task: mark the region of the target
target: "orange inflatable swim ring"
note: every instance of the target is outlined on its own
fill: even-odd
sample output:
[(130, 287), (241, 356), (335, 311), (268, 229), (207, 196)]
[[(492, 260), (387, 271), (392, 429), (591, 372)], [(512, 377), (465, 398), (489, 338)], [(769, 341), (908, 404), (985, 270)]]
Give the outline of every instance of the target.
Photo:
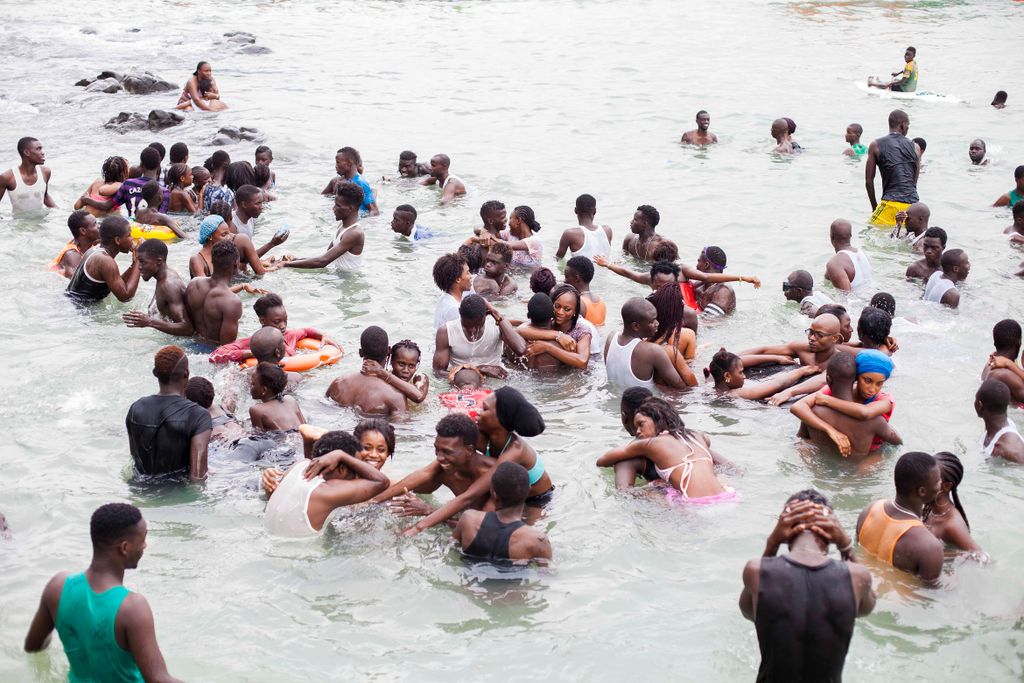
[[(297, 348), (311, 352), (309, 353), (299, 353), (285, 358), (279, 364), (282, 369), (289, 372), (303, 372), (315, 369), (322, 366), (335, 364), (343, 357), (343, 351), (334, 345), (321, 345), (321, 341), (310, 338), (306, 338), (301, 340), (296, 344)], [(246, 368), (255, 366), (257, 362), (255, 358), (248, 358), (241, 365)]]

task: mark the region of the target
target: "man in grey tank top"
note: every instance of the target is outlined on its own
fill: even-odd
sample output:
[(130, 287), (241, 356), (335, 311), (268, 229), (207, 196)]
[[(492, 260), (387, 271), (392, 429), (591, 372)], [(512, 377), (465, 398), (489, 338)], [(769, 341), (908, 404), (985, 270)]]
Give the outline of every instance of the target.
[[(873, 211), (870, 222), (877, 226), (890, 227), (895, 226), (897, 213), (906, 210), (910, 205), (919, 201), (916, 185), (920, 170), (920, 159), (911, 140), (906, 137), (910, 123), (906, 113), (898, 109), (891, 112), (888, 119), (889, 134), (873, 141), (869, 146), (865, 171), (865, 184), (868, 197)], [(881, 202), (876, 200), (874, 181), (877, 168), (881, 175), (883, 192)]]
[[(757, 681), (840, 681), (856, 617), (869, 615), (876, 604), (869, 570), (856, 563), (851, 536), (842, 529), (827, 499), (817, 491), (810, 489), (796, 493), (788, 499), (775, 527), (769, 536), (762, 557), (748, 562), (743, 571), (744, 587), (738, 603), (743, 616), (755, 623), (761, 655)], [(842, 560), (828, 558), (828, 548), (835, 544)], [(781, 544), (788, 544), (789, 554), (776, 557)]]

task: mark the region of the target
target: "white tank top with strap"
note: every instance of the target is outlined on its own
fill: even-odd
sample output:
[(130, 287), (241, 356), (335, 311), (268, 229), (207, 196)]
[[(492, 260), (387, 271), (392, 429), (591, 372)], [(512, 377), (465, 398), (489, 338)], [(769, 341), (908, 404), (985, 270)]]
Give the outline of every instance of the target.
[[(362, 255), (353, 254), (350, 250), (338, 257), (333, 263), (335, 268), (339, 270), (348, 271), (357, 270), (361, 268), (362, 264)], [(336, 246), (341, 240), (347, 231), (359, 226), (358, 222), (351, 225), (346, 228), (339, 222), (337, 233), (330, 244), (330, 248)]]
[(500, 331), (492, 318), (488, 317), (485, 322), (483, 332), (479, 340), (473, 341), (468, 340), (459, 317), (445, 323), (447, 331), (450, 350), (450, 366), (465, 365), (495, 365), (500, 364), (502, 348), (502, 341)]
[(857, 251), (847, 250), (843, 250), (839, 253), (844, 253), (850, 258), (854, 268), (854, 276), (851, 280), (851, 289), (856, 290), (861, 288), (870, 284), (872, 276), (872, 268), (865, 252), (862, 249)]
[(940, 270), (933, 273), (929, 278), (926, 284), (924, 292), (924, 300), (941, 304), (944, 294), (955, 287), (954, 283), (948, 279), (943, 277), (943, 272)]
[(608, 257), (611, 253), (610, 243), (607, 234), (602, 226), (598, 226), (592, 230), (584, 226), (579, 225), (584, 235), (584, 242), (580, 249), (575, 252), (570, 249), (571, 256), (584, 256), (593, 259), (594, 256), (599, 256)]
[(1009, 422), (1006, 426), (999, 430), (986, 445), (984, 440), (986, 433), (982, 434), (982, 446), (986, 457), (992, 457), (993, 452), (1000, 439), (1005, 435), (1009, 433), (1015, 434), (1016, 438), (1024, 442), (1024, 439), (1019, 432), (1016, 426), (1013, 422)]
[(308, 537), (320, 534), (310, 523), (308, 516), (308, 504), (313, 491), (325, 481), (321, 475), (308, 480), (304, 479), (303, 475), (310, 461), (304, 459), (289, 469), (268, 501), (264, 518), (265, 529), (273, 535), (287, 537)]
[(8, 190), (7, 194), (10, 198), (12, 209), (12, 214), (27, 213), (41, 211), (44, 207), (44, 201), (47, 185), (41, 166), (36, 167), (37, 178), (35, 184), (29, 185), (22, 178), (18, 165), (11, 167), (11, 172), (16, 185), (14, 189)]
[(633, 339), (624, 345), (618, 343), (618, 334), (611, 338), (605, 360), (607, 377), (610, 382), (625, 387), (642, 387), (653, 390), (655, 386), (653, 374), (651, 378), (644, 380), (637, 377), (632, 370), (631, 363), (632, 356), (636, 347), (642, 340), (638, 338)]

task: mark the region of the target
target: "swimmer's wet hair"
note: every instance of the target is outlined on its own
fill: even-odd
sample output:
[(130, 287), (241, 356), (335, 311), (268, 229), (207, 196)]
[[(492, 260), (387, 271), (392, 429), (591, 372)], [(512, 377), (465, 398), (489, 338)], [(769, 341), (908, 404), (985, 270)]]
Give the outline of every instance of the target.
[(29, 146), (33, 143), (38, 141), (38, 139), (31, 137), (24, 137), (19, 139), (17, 143), (17, 151), (20, 156), (24, 156)]
[(206, 409), (211, 408), (215, 395), (215, 390), (213, 384), (207, 379), (203, 377), (190, 377), (186, 385), (185, 392), (185, 398)]
[(224, 171), (223, 180), (223, 184), (236, 193), (246, 186), (254, 186), (256, 182), (255, 173), (251, 164), (247, 161), (239, 161), (228, 164)]
[(273, 151), (269, 146), (265, 145), (261, 145), (256, 148), (254, 152), (254, 156), (265, 154), (269, 154), (270, 158), (273, 159)]
[(727, 265), (727, 256), (723, 249), (717, 246), (709, 246), (705, 248), (703, 253), (706, 259), (713, 265), (724, 271)]
[(792, 118), (788, 117), (783, 117), (787, 124), (789, 134), (791, 135), (794, 134), (797, 129), (797, 124)]
[(446, 292), (451, 289), (462, 273), (463, 267), (467, 265), (467, 260), (460, 254), (452, 253), (440, 256), (436, 261), (433, 267), (432, 274), (435, 284), (442, 292)]
[(584, 283), (588, 284), (593, 280), (595, 273), (594, 265), (590, 258), (583, 256), (572, 256), (566, 263), (566, 270), (570, 269), (577, 274)]
[(211, 174), (223, 167), (231, 163), (230, 155), (224, 150), (217, 150), (209, 157), (204, 161), (203, 165)]
[(696, 113), (695, 118), (698, 117), (699, 117), (703, 114), (710, 114), (705, 110), (700, 110)]
[(397, 213), (406, 213), (411, 214), (414, 220), (417, 218), (418, 214), (416, 208), (409, 204), (402, 204), (395, 207), (394, 212)]
[(166, 260), (168, 253), (168, 249), (166, 243), (157, 239), (146, 239), (138, 246), (137, 251), (138, 256), (142, 256)]
[(335, 199), (339, 198), (349, 204), (358, 208), (362, 206), (365, 196), (363, 189), (358, 185), (352, 182), (345, 181), (337, 184), (335, 190)]
[(160, 159), (162, 162), (166, 155), (166, 149), (162, 143), (158, 142), (153, 142), (148, 146), (154, 149), (159, 153)]
[(531, 487), (527, 470), (517, 462), (503, 462), (494, 469), (491, 479), (491, 486), (502, 507), (510, 507), (523, 504), (528, 496)]
[(457, 250), (457, 255), (461, 256), (469, 268), (471, 274), (477, 274), (483, 263), (483, 258), (485, 251), (479, 244), (462, 244)]
[(488, 249), (488, 253), (499, 256), (506, 265), (511, 264), (513, 256), (513, 251), (509, 244), (503, 241), (496, 241)]
[(269, 293), (258, 298), (253, 305), (253, 309), (259, 318), (265, 317), (271, 309), (285, 306), (282, 299), (277, 293)]
[(235, 194), (236, 204), (241, 201), (250, 201), (262, 196), (262, 190), (257, 186), (250, 184), (246, 184), (241, 186), (237, 189)]
[(104, 161), (101, 167), (101, 172), (105, 183), (121, 182), (127, 178), (129, 171), (129, 164), (125, 158), (118, 156), (111, 156)]
[(142, 186), (140, 194), (151, 208), (158, 210), (163, 200), (163, 189), (159, 181), (154, 180), (150, 180)]
[(786, 504), (802, 501), (808, 501), (825, 507), (831, 510), (832, 507), (828, 499), (821, 493), (814, 489), (805, 489), (793, 494), (787, 499)]
[(912, 141), (917, 144), (920, 149), (922, 153), (925, 152), (928, 142), (922, 137), (915, 137)]
[(67, 220), (67, 225), (73, 238), (77, 238), (80, 231), (86, 226), (90, 213), (84, 209), (74, 211), (70, 214)]
[(101, 244), (110, 244), (116, 239), (130, 233), (130, 225), (127, 219), (119, 215), (112, 215), (104, 218), (100, 224), (100, 240)]
[(843, 315), (848, 315), (847, 309), (842, 305), (832, 303), (834, 304), (827, 304), (820, 307), (816, 312), (815, 317), (828, 314), (835, 316), (841, 323)]
[(728, 351), (724, 347), (715, 353), (710, 362), (709, 367), (704, 370), (705, 378), (712, 377), (716, 383), (724, 381), (725, 374), (733, 368), (737, 362), (741, 362), (740, 357), (735, 354)]
[(575, 204), (575, 213), (578, 215), (585, 215), (592, 216), (596, 214), (596, 200), (591, 194), (582, 194), (577, 197)]
[(189, 170), (188, 164), (183, 163), (173, 163), (168, 169), (166, 173), (166, 185), (168, 189), (179, 188), (184, 189), (183, 179)]
[(857, 335), (861, 342), (876, 348), (884, 346), (890, 333), (892, 320), (890, 314), (883, 309), (869, 306), (863, 309), (857, 324)]
[(581, 304), (581, 297), (579, 291), (572, 285), (563, 282), (558, 284), (548, 293), (553, 303), (566, 294), (571, 294), (575, 299), (575, 308), (573, 316), (569, 323), (569, 331), (573, 330), (576, 326), (580, 316)]
[(656, 208), (650, 205), (642, 205), (637, 207), (637, 211), (641, 213), (645, 220), (652, 229), (656, 227), (660, 221), (660, 214)]
[(1022, 327), (1015, 319), (1004, 319), (995, 324), (992, 331), (994, 347), (998, 350), (1012, 350), (1016, 349), (1015, 355), (1019, 351), (1022, 341)]
[(665, 274), (672, 275), (675, 280), (678, 280), (681, 270), (678, 265), (670, 261), (657, 261), (650, 267), (650, 274), (652, 279), (659, 274)]
[(209, 65), (209, 63), (205, 61), (200, 61), (197, 65), (197, 66), (193, 74), (193, 76), (197, 76), (199, 72), (202, 68), (204, 66)]
[(891, 294), (884, 292), (877, 292), (870, 300), (869, 306), (880, 309), (886, 312), (891, 316), (895, 316), (896, 306), (895, 298)]
[(653, 394), (648, 388), (635, 386), (626, 389), (621, 396), (621, 406), (625, 408), (632, 413), (635, 413), (636, 409), (646, 400), (653, 397)]
[(894, 471), (894, 481), (897, 494), (904, 496), (911, 496), (916, 494), (918, 488), (927, 486), (930, 474), (937, 464), (933, 456), (923, 452), (909, 452), (902, 455), (897, 462)]
[(325, 433), (318, 439), (314, 443), (311, 452), (312, 457), (319, 457), (335, 450), (340, 450), (350, 455), (355, 456), (360, 449), (360, 445), (357, 439), (349, 432), (340, 430), (333, 430)]
[(467, 320), (476, 320), (483, 319), (487, 314), (487, 309), (485, 300), (480, 296), (476, 294), (467, 294), (463, 298), (460, 304), (459, 309), (460, 318)]
[(541, 228), (541, 224), (536, 220), (534, 211), (528, 206), (522, 205), (514, 208), (513, 212), (522, 222), (526, 224), (533, 233), (538, 232)]
[(489, 200), (482, 204), (479, 212), (482, 220), (486, 220), (486, 218), (490, 213), (500, 211), (506, 208), (502, 202), (495, 200)]
[(976, 398), (987, 411), (999, 414), (1005, 414), (1009, 405), (1011, 397), (1010, 391), (1007, 385), (1000, 381), (992, 379), (986, 379), (981, 385), (976, 394)]
[(421, 350), (417, 343), (409, 339), (402, 339), (393, 345), (390, 350), (390, 354), (393, 359), (397, 352), (404, 350), (415, 352), (418, 361), (422, 357)]
[(657, 313), (658, 329), (655, 335), (647, 341), (654, 343), (676, 345), (680, 333), (685, 323), (685, 306), (679, 286), (675, 283), (666, 283), (647, 297), (647, 301), (653, 304)]
[(527, 312), (527, 316), (533, 326), (539, 327), (546, 324), (552, 320), (554, 312), (551, 298), (546, 293), (535, 293), (528, 303)]
[(339, 149), (336, 153), (341, 155), (352, 162), (357, 165), (361, 165), (362, 161), (360, 153), (354, 148), (349, 146), (346, 146)]
[(998, 104), (1004, 104), (1007, 100), (1008, 95), (1006, 91), (1000, 90), (996, 92), (996, 93), (991, 104), (993, 105)]
[(211, 259), (214, 272), (231, 270), (232, 271), (236, 268), (239, 258), (239, 251), (232, 241), (228, 240), (222, 240), (213, 246)]
[(683, 437), (688, 431), (674, 406), (664, 399), (657, 397), (652, 397), (643, 402), (636, 410), (636, 414), (644, 415), (654, 422), (657, 435), (666, 432), (674, 436)]
[(962, 258), (966, 257), (965, 252), (961, 249), (951, 249), (943, 252), (943, 253), (940, 259), (940, 264), (943, 271), (948, 270), (955, 266), (959, 265)]
[(415, 152), (409, 150), (405, 150), (400, 153), (400, 160), (405, 161), (414, 161), (418, 158)]
[(856, 123), (852, 123), (848, 126), (860, 137), (863, 133), (863, 128), (860, 124)]
[(385, 420), (380, 418), (363, 419), (354, 429), (353, 434), (356, 439), (360, 441), (364, 434), (375, 431), (381, 434), (385, 440), (388, 456), (392, 458), (395, 450), (395, 431), (393, 426)]
[(445, 416), (436, 425), (436, 434), (443, 438), (458, 437), (465, 446), (474, 447), (479, 438), (479, 429), (477, 423), (471, 418), (464, 414), (458, 413), (454, 413)]
[(217, 215), (223, 218), (225, 222), (230, 222), (232, 211), (230, 203), (223, 200), (218, 200), (211, 203), (208, 209), (210, 215)]
[(255, 185), (260, 188), (266, 187), (270, 183), (272, 176), (270, 168), (266, 163), (258, 163), (253, 166)]
[(651, 240), (654, 244), (653, 248), (649, 248), (648, 252), (651, 259), (655, 261), (665, 261), (672, 262), (677, 261), (679, 257), (678, 248), (675, 242), (671, 240), (662, 238)]
[(360, 337), (360, 352), (362, 358), (378, 361), (382, 366), (389, 356), (390, 348), (387, 332), (382, 328), (378, 326), (369, 326), (362, 333)]
[(153, 373), (160, 384), (167, 384), (176, 379), (182, 379), (188, 375), (188, 366), (187, 357), (183, 349), (175, 345), (168, 345), (159, 349), (154, 356), (154, 364)]
[(257, 364), (254, 375), (258, 377), (262, 385), (270, 391), (272, 397), (276, 397), (282, 393), (287, 385), (287, 375), (281, 367), (273, 363), (264, 361)]
[[(959, 498), (958, 487), (962, 481), (964, 473), (964, 468), (962, 463), (956, 455), (950, 452), (937, 452), (933, 457), (939, 465), (942, 481), (951, 484), (950, 494), (954, 505), (963, 518), (966, 526), (970, 529), (968, 519)], [(932, 506), (928, 506), (922, 518), (926, 519), (932, 510)]]
[(948, 240), (948, 236), (946, 232), (943, 228), (935, 226), (927, 229), (924, 233), (923, 237), (939, 238), (942, 246), (944, 249)]
[(1015, 168), (1014, 173), (1014, 178), (1019, 181), (1024, 175), (1024, 165), (1020, 165)]
[(150, 146), (143, 149), (140, 155), (140, 164), (143, 170), (155, 170), (159, 169), (161, 158), (159, 151)]
[(171, 146), (169, 151), (170, 157), (169, 161), (173, 164), (180, 163), (184, 163), (189, 155), (189, 150), (186, 143), (178, 141)]
[(90, 535), (93, 548), (108, 547), (118, 544), (134, 533), (139, 522), (143, 519), (141, 511), (133, 505), (122, 503), (108, 503), (97, 508), (93, 513), (90, 520)]
[(851, 384), (857, 376), (856, 360), (854, 355), (843, 351), (837, 351), (829, 361), (826, 367), (826, 375), (827, 383), (831, 386), (832, 382), (849, 381)]

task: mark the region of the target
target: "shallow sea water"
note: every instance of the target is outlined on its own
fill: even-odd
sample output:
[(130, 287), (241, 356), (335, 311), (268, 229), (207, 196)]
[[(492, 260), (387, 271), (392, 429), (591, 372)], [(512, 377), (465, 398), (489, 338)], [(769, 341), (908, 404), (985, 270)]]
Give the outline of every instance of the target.
[[(73, 0), (59, 6), (30, 1), (7, 7), (0, 32), (7, 67), (0, 72), (0, 148), (10, 159), (22, 134), (43, 140), (60, 206), (43, 219), (11, 220), (8, 202), (0, 206), (0, 315), (2, 330), (0, 504), (14, 535), (1, 543), (0, 680), (57, 681), (67, 669), (59, 644), (43, 655), (24, 656), (20, 644), (47, 576), (88, 564), (88, 516), (99, 503), (125, 499), (142, 507), (150, 526), (149, 550), (126, 584), (147, 595), (171, 672), (186, 680), (625, 680), (751, 680), (759, 660), (754, 628), (735, 608), (744, 561), (758, 555), (786, 496), (809, 485), (826, 492), (849, 529), (867, 501), (891, 494), (895, 449), (871, 466), (856, 468), (799, 441), (788, 410), (716, 400), (700, 388), (678, 398), (688, 426), (705, 430), (742, 471), (726, 478), (744, 497), (739, 504), (694, 512), (614, 490), (611, 475), (592, 466), (598, 453), (625, 440), (617, 415), (618, 391), (606, 385), (603, 367), (557, 380), (515, 375), (513, 381), (539, 405), (549, 427), (535, 442), (559, 491), (542, 524), (552, 539), (556, 570), (502, 583), (464, 568), (441, 529), (400, 540), (401, 521), (378, 509), (346, 513), (316, 542), (274, 541), (263, 531), (256, 470), (213, 457), (206, 485), (158, 491), (131, 484), (123, 418), (130, 402), (153, 391), (151, 354), (170, 337), (121, 325), (121, 312), (147, 304), (153, 284), (142, 284), (134, 304), (107, 303), (83, 315), (64, 301), (63, 282), (43, 268), (66, 238), (67, 209), (111, 153), (132, 159), (151, 140), (188, 142), (193, 166), (214, 151), (209, 142), (219, 125), (256, 125), (274, 148), (279, 197), (256, 226), (261, 240), (287, 222), (292, 236), (281, 252), (319, 254), (333, 233), (329, 201), (317, 195), (333, 171), (333, 150), (348, 144), (361, 150), (368, 179), (394, 173), (399, 150), (448, 153), (471, 192), (451, 207), (438, 207), (436, 192), (399, 181), (380, 187), (381, 217), (367, 220), (366, 269), (356, 276), (291, 271), (269, 275), (260, 284), (284, 296), (293, 326), (317, 326), (341, 340), (350, 353), (338, 366), (311, 374), (297, 393), (310, 423), (351, 429), (357, 416), (328, 404), (322, 392), (337, 373), (357, 370), (357, 335), (369, 323), (420, 342), (429, 368), (433, 260), (465, 238), (488, 198), (535, 208), (549, 265), (578, 193), (592, 192), (619, 245), (637, 204), (652, 203), (689, 264), (708, 243), (726, 249), (730, 272), (759, 275), (765, 287), (740, 286), (734, 317), (702, 326), (698, 368), (717, 350), (797, 338), (807, 323), (781, 296), (779, 282), (799, 266), (819, 277), (829, 254), (828, 223), (841, 216), (862, 224), (869, 214), (861, 164), (840, 157), (846, 124), (862, 123), (866, 141), (883, 134), (892, 103), (862, 94), (852, 81), (897, 68), (906, 43), (918, 46), (922, 89), (955, 94), (965, 104), (906, 102), (913, 135), (929, 140), (919, 191), (953, 246), (967, 249), (973, 266), (960, 311), (937, 310), (920, 302), (920, 287), (901, 278), (911, 255), (877, 230), (857, 228), (875, 268), (875, 290), (891, 291), (916, 330), (899, 337), (893, 423), (910, 450), (957, 451), (968, 470), (960, 491), (977, 539), (995, 558), (989, 567), (951, 559), (937, 590), (926, 590), (874, 564), (879, 601), (874, 615), (859, 621), (846, 666), (846, 679), (1018, 680), (1022, 677), (1021, 469), (984, 461), (972, 400), (996, 320), (1022, 317), (1021, 282), (1011, 275), (1024, 254), (1004, 243), (1009, 210), (988, 208), (1022, 161), (1018, 39), (1023, 8), (1007, 2), (719, 3), (712, 7), (663, 2), (160, 3), (134, 14)], [(229, 111), (217, 116), (197, 114), (166, 133), (115, 135), (101, 124), (119, 112), (173, 107), (178, 93), (143, 96), (86, 94), (71, 84), (104, 69), (147, 68), (180, 85), (200, 59), (211, 61)], [(430, 400), (398, 426), (399, 450), (384, 472), (395, 479), (432, 459), (432, 426), (442, 414), (434, 381)], [(407, 201), (443, 236), (425, 245), (401, 242), (389, 231), (390, 209)], [(769, 123), (779, 115), (795, 118), (805, 154), (785, 161), (770, 154)], [(709, 150), (682, 149), (676, 141), (703, 107), (722, 143)], [(610, 333), (623, 300), (645, 290), (601, 272), (593, 285), (608, 301)], [(221, 37), (226, 30), (250, 30), (271, 55), (242, 55)], [(966, 148), (976, 136), (989, 142), (990, 167), (970, 168)], [(195, 237), (171, 247), (171, 262), (184, 272)], [(1000, 87), (1010, 92), (1010, 107), (997, 112), (986, 104)], [(192, 373), (212, 377), (216, 368), (192, 354)], [(253, 144), (229, 146), (233, 159), (252, 159)], [(257, 324), (247, 296), (242, 331), (250, 334)], [(523, 316), (523, 294), (502, 307)], [(234, 381), (218, 373), (218, 390)]]

